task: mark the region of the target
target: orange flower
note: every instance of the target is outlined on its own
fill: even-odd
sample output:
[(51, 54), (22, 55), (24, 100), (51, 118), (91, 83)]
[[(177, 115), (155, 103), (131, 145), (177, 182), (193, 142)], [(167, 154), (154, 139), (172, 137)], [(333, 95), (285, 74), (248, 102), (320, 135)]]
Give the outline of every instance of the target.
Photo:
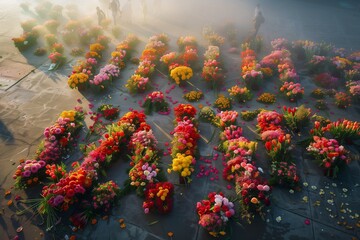
[(174, 233), (170, 231), (170, 232), (167, 233), (168, 237), (171, 237), (169, 238), (173, 237)]
[(11, 200), (10, 199), (7, 203), (8, 206), (12, 206), (13, 205), (13, 201)]
[(251, 200), (251, 203), (256, 204), (260, 203), (259, 202), (257, 198), (253, 197)]
[(97, 219), (95, 218), (94, 217), (91, 221), (92, 226), (93, 225), (97, 224)]
[(70, 236), (69, 240), (76, 240), (76, 236), (75, 235), (71, 235), (73, 236)]

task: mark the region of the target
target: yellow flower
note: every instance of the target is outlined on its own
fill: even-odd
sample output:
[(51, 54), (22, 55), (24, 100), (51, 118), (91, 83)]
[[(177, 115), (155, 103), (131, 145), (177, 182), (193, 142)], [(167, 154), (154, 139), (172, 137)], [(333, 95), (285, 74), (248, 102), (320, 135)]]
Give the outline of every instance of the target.
[(74, 121), (75, 119), (76, 111), (72, 110), (68, 110), (70, 111), (63, 111), (60, 115), (60, 117), (64, 118), (68, 118), (71, 120), (69, 121)]
[(175, 68), (170, 71), (170, 76), (175, 80), (176, 84), (180, 84), (180, 80), (184, 81), (189, 79), (193, 76), (193, 72), (191, 68), (186, 66), (180, 66)]

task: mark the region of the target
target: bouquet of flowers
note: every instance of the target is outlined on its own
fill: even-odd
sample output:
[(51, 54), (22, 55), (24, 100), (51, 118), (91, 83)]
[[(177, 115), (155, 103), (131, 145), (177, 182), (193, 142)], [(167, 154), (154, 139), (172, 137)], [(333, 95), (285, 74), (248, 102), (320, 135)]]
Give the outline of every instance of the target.
[(335, 122), (328, 123), (328, 124), (320, 130), (323, 132), (330, 132), (335, 139), (341, 143), (343, 143), (354, 140), (360, 138), (360, 126), (359, 122), (355, 121), (351, 121), (346, 119), (342, 119), (344, 120), (339, 120)]
[(284, 106), (283, 108), (284, 112), (284, 113), (283, 117), (287, 126), (296, 131), (300, 130), (301, 128), (309, 123), (311, 111), (309, 108), (305, 108), (305, 107), (306, 106), (302, 105), (299, 107), (292, 108)]
[(242, 103), (250, 100), (252, 96), (250, 92), (251, 91), (246, 88), (247, 87), (241, 88), (237, 85), (236, 85), (229, 89), (228, 90), (229, 94), (231, 98), (237, 102)]
[(238, 112), (236, 111), (222, 111), (216, 115), (217, 117), (217, 123), (216, 125), (222, 129), (224, 129), (227, 127), (232, 126), (230, 125), (235, 125), (237, 120), (238, 114)]
[(79, 88), (79, 86), (86, 86), (87, 83), (89, 78), (89, 75), (81, 72), (82, 73), (75, 73), (69, 76), (68, 80), (68, 84), (70, 88), (74, 89), (75, 88)]
[[(198, 131), (196, 127), (192, 121), (188, 119), (187, 120), (183, 120), (178, 122), (177, 125), (172, 133), (174, 137), (172, 141), (172, 149), (171, 154), (173, 158), (177, 157), (177, 154), (180, 153), (184, 154), (187, 156), (189, 155), (194, 156), (196, 152), (197, 148), (197, 140), (198, 140), (200, 136)], [(193, 160), (194, 160), (195, 163), (195, 157)]]
[(20, 189), (25, 188), (34, 184), (38, 183), (39, 179), (40, 178), (45, 175), (45, 170), (46, 162), (42, 160), (38, 161), (39, 160), (24, 160), (20, 161), (20, 165), (17, 166), (17, 169), (13, 177), (15, 180), (15, 188)]
[(279, 39), (275, 39), (271, 41), (271, 45), (274, 50), (290, 49), (289, 48), (291, 47), (290, 44), (287, 39), (283, 38), (277, 38)]
[(291, 149), (291, 138), (290, 134), (282, 134), (278, 136), (278, 137), (271, 140), (266, 141), (265, 146), (265, 148), (272, 161), (286, 161), (288, 157), (289, 153)]
[(304, 90), (303, 86), (302, 88), (300, 83), (287, 82), (283, 82), (285, 83), (280, 87), (280, 91), (284, 93), (287, 98), (292, 102), (295, 101), (300, 98), (304, 95)]
[(111, 121), (116, 119), (117, 118), (118, 118), (120, 110), (119, 109), (119, 108), (112, 106), (114, 105), (108, 104), (103, 104), (96, 110), (107, 120), (111, 120)]
[(103, 88), (110, 83), (111, 83), (114, 78), (119, 76), (120, 74), (120, 69), (116, 65), (110, 64), (108, 64), (101, 68), (99, 73), (96, 75), (95, 75), (94, 79), (89, 81), (90, 83), (90, 84), (98, 86), (100, 85)]
[(141, 160), (129, 171), (129, 175), (130, 181), (131, 179), (130, 185), (135, 187), (145, 189), (148, 184), (154, 182), (159, 171), (159, 169), (155, 163), (143, 162), (145, 161)]
[(50, 59), (52, 64), (51, 65), (49, 69), (50, 70), (55, 70), (57, 69), (65, 63), (66, 59), (66, 58), (62, 53), (58, 52), (53, 52), (47, 57)]
[(211, 236), (217, 237), (220, 235), (226, 235), (226, 230), (227, 224), (231, 217), (235, 215), (235, 211), (233, 202), (229, 201), (222, 192), (216, 193), (218, 192), (212, 192), (208, 194), (208, 198), (200, 201), (202, 202), (197, 202), (196, 209), (199, 216), (199, 224), (208, 231)]
[(190, 79), (193, 75), (193, 72), (191, 68), (186, 66), (180, 66), (173, 68), (170, 72), (170, 77), (175, 81), (177, 85), (179, 85), (181, 81), (185, 81)]
[(175, 157), (173, 158), (171, 166), (168, 169), (168, 173), (169, 173), (173, 172), (171, 171), (178, 172), (182, 178), (189, 178), (194, 170), (195, 160), (195, 159), (192, 155), (188, 155), (180, 153), (177, 153)]
[(202, 33), (203, 37), (209, 42), (209, 45), (219, 46), (223, 44), (224, 44), (225, 38), (216, 33), (211, 27), (204, 27)]
[(313, 55), (311, 59), (308, 63), (308, 68), (310, 73), (320, 73), (325, 72), (328, 68), (330, 63), (328, 59), (325, 56)]
[(137, 74), (145, 77), (149, 76), (153, 73), (155, 69), (155, 65), (152, 61), (145, 59), (141, 61), (140, 61), (139, 65), (135, 72), (135, 74)]
[(277, 184), (281, 185), (285, 185), (291, 187), (296, 187), (299, 183), (300, 178), (297, 174), (296, 166), (295, 163), (283, 161), (273, 161), (271, 165), (271, 177), (270, 181), (271, 185)]
[(147, 95), (142, 106), (144, 109), (145, 107), (145, 114), (151, 114), (153, 110), (154, 111), (161, 114), (169, 114), (170, 110), (169, 108), (169, 104), (165, 101), (165, 98), (163, 93), (159, 91), (155, 91)]
[(179, 39), (177, 41), (177, 45), (179, 46), (179, 50), (182, 52), (186, 50), (185, 49), (186, 47), (197, 48), (197, 41), (195, 37), (191, 36), (186, 36), (184, 37), (179, 37)]
[(11, 39), (13, 40), (15, 47), (16, 47), (20, 50), (18, 51), (24, 51), (35, 44), (37, 40), (37, 36), (36, 36), (30, 32), (27, 32), (23, 34), (19, 37), (15, 37)]
[(348, 151), (341, 145), (339, 145), (338, 141), (334, 139), (328, 139), (324, 137), (313, 136), (313, 140), (307, 148), (307, 150), (310, 154), (314, 156), (317, 161), (318, 161), (320, 166), (324, 167), (324, 172), (327, 176), (331, 177), (336, 178), (341, 166), (345, 164), (350, 164), (350, 159), (348, 156)]
[(211, 60), (211, 59), (204, 61), (204, 65), (202, 70), (202, 74), (201, 75), (204, 80), (208, 82), (212, 82), (214, 84), (219, 84), (219, 82), (223, 80), (224, 76), (222, 72), (222, 69), (220, 65), (220, 62), (215, 59)]
[(53, 164), (47, 164), (46, 166), (46, 170), (45, 172), (49, 179), (55, 183), (59, 182), (61, 178), (63, 178), (67, 172), (66, 169), (66, 165), (63, 163), (59, 164), (61, 165)]
[(188, 101), (190, 102), (194, 102), (198, 101), (203, 98), (204, 95), (202, 91), (191, 91), (183, 95), (183, 98)]
[(264, 93), (263, 93), (255, 100), (261, 103), (268, 104), (272, 104), (276, 102), (276, 96), (275, 94), (271, 94), (271, 93), (266, 92)]
[(143, 207), (145, 214), (149, 214), (150, 210), (154, 209), (161, 213), (165, 214), (171, 211), (173, 206), (173, 199), (174, 187), (172, 183), (168, 182), (160, 182), (158, 183), (151, 183), (146, 187), (145, 194), (145, 200), (143, 203)]
[(179, 62), (180, 61), (179, 59), (180, 57), (178, 53), (174, 52), (169, 52), (171, 53), (168, 53), (164, 55), (160, 58), (160, 62), (161, 62), (166, 65), (169, 66), (173, 65), (174, 64)]
[(257, 118), (258, 123), (257, 126), (260, 132), (261, 133), (268, 130), (274, 130), (279, 129), (283, 119), (283, 115), (278, 113), (275, 111), (263, 111), (261, 112), (260, 112)]
[(147, 77), (142, 77), (141, 75), (135, 74), (128, 79), (126, 86), (125, 84), (125, 86), (130, 92), (131, 93), (140, 93), (146, 91), (150, 86), (149, 78)]
[(174, 108), (174, 112), (176, 119), (176, 121), (181, 121), (186, 117), (189, 119), (191, 119), (195, 117), (197, 111), (195, 107), (190, 104), (180, 104)]
[(333, 76), (326, 72), (324, 73), (322, 73), (315, 75), (314, 80), (315, 84), (316, 84), (321, 87), (326, 88), (336, 88), (338, 85), (339, 79)]
[(221, 94), (219, 94), (217, 99), (215, 100), (214, 105), (217, 108), (222, 111), (226, 110), (231, 109), (231, 100), (223, 95)]
[(270, 205), (270, 201), (269, 197), (271, 189), (266, 180), (259, 177), (259, 172), (253, 168), (249, 168), (251, 172), (246, 170), (241, 174), (236, 176), (235, 181), (235, 187), (237, 195), (240, 197), (241, 217), (249, 223), (253, 220), (255, 213), (260, 214), (261, 217), (264, 217), (265, 213), (264, 208)]
[(339, 92), (335, 94), (335, 104), (337, 107), (345, 109), (350, 106), (351, 102), (351, 97), (345, 93), (343, 92)]
[(120, 188), (119, 187), (116, 183), (112, 181), (108, 181), (95, 187), (92, 191), (92, 207), (96, 210), (100, 210), (108, 213), (111, 207), (115, 202), (120, 192)]
[(210, 107), (206, 106), (202, 108), (201, 109), (199, 113), (199, 119), (205, 122), (212, 123), (213, 123), (216, 117), (215, 111)]

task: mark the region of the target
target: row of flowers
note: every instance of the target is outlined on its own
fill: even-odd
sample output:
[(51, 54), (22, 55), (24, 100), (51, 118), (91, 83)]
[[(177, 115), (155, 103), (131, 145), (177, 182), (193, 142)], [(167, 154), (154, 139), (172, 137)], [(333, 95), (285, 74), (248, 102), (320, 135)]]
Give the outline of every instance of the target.
[(189, 80), (193, 75), (193, 71), (192, 69), (196, 63), (198, 59), (198, 45), (196, 39), (192, 36), (187, 36), (178, 38), (177, 44), (179, 48), (179, 52), (171, 52), (164, 55), (159, 59), (166, 67), (171, 77), (175, 82), (178, 85), (183, 81)]
[(131, 56), (131, 55), (139, 41), (135, 35), (129, 34), (125, 40), (121, 42), (117, 45), (115, 50), (111, 54), (111, 60), (110, 58), (109, 63), (100, 69), (99, 74), (95, 75), (93, 79), (89, 81), (91, 85), (99, 86), (103, 89), (107, 87), (111, 83), (114, 78), (119, 77), (121, 68), (122, 70), (125, 66), (125, 60), (128, 60)]
[(167, 213), (172, 211), (174, 186), (169, 182), (162, 181), (161, 176), (161, 171), (159, 167), (160, 156), (159, 151), (157, 148), (157, 141), (152, 131), (150, 126), (144, 123), (143, 130), (134, 133), (130, 140), (129, 146), (131, 150), (130, 156), (132, 169), (129, 172), (130, 185), (134, 188), (139, 196), (144, 197), (143, 208), (146, 214), (153, 210), (162, 213)]
[(212, 87), (210, 88), (215, 88), (219, 86), (224, 82), (222, 82), (224, 79), (224, 75), (220, 60), (220, 50), (218, 46), (216, 46), (210, 45), (204, 55), (204, 62), (201, 75), (204, 80)]
[(161, 34), (150, 37), (142, 53), (138, 67), (135, 72), (127, 81), (126, 87), (130, 93), (138, 93), (143, 92), (150, 88), (150, 82), (149, 78), (154, 71), (155, 67), (158, 62), (160, 58), (165, 52), (168, 48), (169, 37), (164, 34)]
[(310, 130), (311, 140), (307, 148), (307, 150), (324, 169), (324, 173), (328, 176), (336, 178), (339, 172), (342, 167), (350, 163), (350, 156), (349, 151), (345, 149), (344, 144), (351, 144), (360, 138), (360, 127), (359, 122), (355, 121), (351, 121), (346, 119), (342, 119), (334, 122), (324, 122), (314, 121), (314, 128)]
[(21, 160), (13, 177), (15, 180), (15, 187), (21, 189), (31, 186), (45, 180), (47, 174), (47, 170), (51, 164), (59, 163), (61, 161), (63, 154), (70, 150), (76, 138), (76, 134), (81, 127), (84, 116), (82, 112), (72, 110), (68, 111), (63, 111), (55, 123), (43, 131), (44, 139), (39, 146), (34, 159)]
[(271, 160), (271, 182), (273, 185), (277, 184), (292, 187), (296, 187), (299, 182), (299, 178), (294, 160), (291, 156), (292, 143), (290, 134), (287, 134), (282, 127), (283, 120), (290, 127), (297, 127), (297, 108), (290, 108), (284, 107), (284, 114), (280, 114), (275, 111), (263, 111), (259, 113), (257, 118), (258, 124), (258, 130), (262, 140), (265, 144), (265, 148)]
[[(215, 115), (215, 113), (210, 107), (204, 107), (200, 113), (200, 119), (204, 121), (209, 122), (222, 130), (219, 136), (220, 141), (217, 150), (223, 153), (225, 157), (224, 161), (223, 177), (225, 180), (234, 182), (236, 191), (237, 198), (239, 199), (241, 217), (250, 224), (257, 213), (264, 217), (265, 211), (263, 209), (271, 203), (269, 197), (271, 188), (269, 186), (266, 180), (259, 175), (261, 175), (259, 170), (255, 165), (253, 157), (257, 147), (257, 142), (249, 140), (242, 136), (242, 128), (236, 125), (237, 123), (238, 112), (234, 111), (223, 111)], [(221, 234), (219, 231), (217, 234)]]
[(246, 86), (250, 89), (254, 90), (258, 90), (260, 87), (263, 81), (264, 77), (263, 71), (261, 69), (261, 65), (257, 62), (256, 57), (256, 55), (254, 51), (249, 48), (241, 52), (241, 56), (242, 60), (241, 65), (241, 75), (245, 82)]
[(175, 122), (175, 129), (170, 133), (174, 136), (171, 143), (172, 147), (171, 149), (172, 163), (168, 169), (168, 173), (177, 172), (179, 176), (180, 183), (191, 182), (191, 174), (193, 173), (196, 161), (197, 150), (197, 141), (200, 137), (200, 135), (197, 127), (196, 114), (196, 108), (189, 104), (180, 104), (174, 108)]

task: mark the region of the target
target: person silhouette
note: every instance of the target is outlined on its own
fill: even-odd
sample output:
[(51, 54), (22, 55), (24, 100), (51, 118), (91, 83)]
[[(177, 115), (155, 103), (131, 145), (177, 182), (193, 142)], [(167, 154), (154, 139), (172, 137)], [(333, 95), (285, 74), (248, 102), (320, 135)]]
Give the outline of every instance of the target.
[(97, 6), (96, 8), (97, 12), (98, 20), (98, 25), (101, 25), (102, 22), (106, 17), (105, 13), (100, 9), (101, 8)]
[(264, 18), (260, 9), (260, 5), (258, 3), (255, 9), (255, 13), (253, 21), (254, 23), (254, 32), (252, 36), (253, 39), (255, 39), (258, 32), (260, 28), (261, 24), (263, 24), (265, 22), (265, 18)]
[(120, 4), (119, 0), (113, 0), (110, 2), (109, 9), (111, 10), (114, 23), (114, 25), (116, 25), (116, 21), (118, 14), (120, 15), (121, 13), (120, 8)]

